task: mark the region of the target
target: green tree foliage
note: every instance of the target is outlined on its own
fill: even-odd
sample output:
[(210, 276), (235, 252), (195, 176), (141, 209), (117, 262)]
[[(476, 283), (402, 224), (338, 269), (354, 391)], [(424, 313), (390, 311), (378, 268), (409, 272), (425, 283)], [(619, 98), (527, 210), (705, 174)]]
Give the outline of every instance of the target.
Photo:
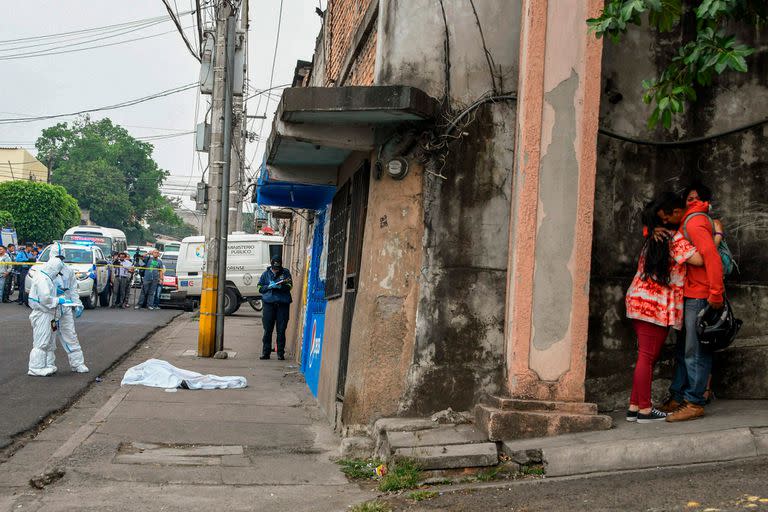
[(160, 193), (160, 187), (169, 173), (159, 168), (152, 157), (153, 145), (133, 138), (124, 128), (114, 124), (107, 118), (93, 122), (86, 116), (71, 124), (61, 123), (43, 130), (36, 143), (39, 158), (51, 162), (53, 182), (64, 186), (78, 201), (81, 207), (90, 210), (92, 220), (99, 225), (123, 229), (131, 242), (151, 240), (151, 234), (140, 224), (145, 220), (151, 223), (151, 219), (160, 215), (172, 224), (182, 221), (173, 211), (167, 212), (168, 200)]
[(702, 0), (691, 3), (690, 7), (681, 0), (607, 0), (604, 10), (599, 17), (587, 20), (588, 27), (599, 37), (607, 36), (617, 43), (626, 32), (631, 24), (639, 26), (647, 13), (650, 26), (661, 32), (682, 31), (681, 22), (688, 8), (695, 17), (695, 32), (691, 40), (684, 42), (658, 77), (642, 81), (642, 85), (645, 91), (643, 99), (646, 104), (654, 103), (654, 109), (648, 121), (649, 128), (654, 128), (659, 122), (668, 130), (671, 126), (673, 116), (683, 112), (686, 104), (697, 100), (696, 88), (710, 86), (714, 77), (727, 71), (748, 72), (747, 59), (756, 49), (740, 43), (732, 32), (734, 24), (758, 24), (768, 20), (768, 2), (764, 0)]
[(13, 217), (11, 213), (5, 210), (0, 210), (0, 228), (7, 227), (13, 227), (14, 223)]
[(10, 213), (13, 219), (20, 240), (29, 241), (47, 242), (60, 239), (68, 228), (80, 224), (80, 210), (77, 202), (63, 187), (40, 182), (24, 181), (18, 180), (0, 183), (0, 209)]

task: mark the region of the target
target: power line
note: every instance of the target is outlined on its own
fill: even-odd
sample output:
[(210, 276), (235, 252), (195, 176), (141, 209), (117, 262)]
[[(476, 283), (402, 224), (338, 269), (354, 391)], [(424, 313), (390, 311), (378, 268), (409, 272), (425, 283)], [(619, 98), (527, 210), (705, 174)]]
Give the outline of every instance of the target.
[(5, 56), (0, 57), (0, 60), (13, 60), (62, 54), (69, 53), (75, 53), (88, 50), (104, 48), (132, 42), (155, 38), (175, 32), (175, 30), (165, 32), (126, 40), (105, 44), (54, 52), (46, 50), (46, 53), (36, 52), (31, 53)]
[[(59, 40), (53, 40), (46, 42), (17, 46), (6, 48), (0, 48), (0, 52), (8, 52), (46, 46), (50, 46), (66, 42), (78, 41), (83, 39), (87, 40), (77, 43), (73, 43), (67, 46), (74, 46), (108, 38), (114, 37), (153, 26), (163, 23), (168, 20), (160, 20), (134, 25), (127, 28), (126, 27), (96, 34), (90, 34), (77, 36)], [(40, 51), (49, 51), (57, 48), (48, 48)], [(94, 37), (98, 35), (102, 37)], [(105, 36), (104, 34), (110, 34)]]
[[(148, 22), (165, 20), (166, 16), (158, 16), (156, 17), (146, 18), (127, 22), (99, 27), (94, 27), (72, 31), (43, 35), (32, 36), (20, 38), (4, 40), (0, 40), (0, 45), (7, 44), (11, 44), (16, 42), (59, 37), (75, 34), (80, 34), (88, 32), (96, 32), (107, 31), (110, 29), (115, 29), (132, 25), (140, 24)], [(188, 11), (180, 14), (188, 14), (192, 11)]]
[(182, 28), (181, 23), (168, 2), (168, 0), (162, 0), (162, 1), (166, 8), (171, 19), (175, 25), (177, 29), (189, 51), (195, 59), (199, 62), (201, 62), (201, 57), (195, 50), (191, 43), (184, 32), (184, 28)]
[(141, 103), (185, 91), (200, 86), (196, 81), (195, 83), (188, 84), (156, 93), (148, 96), (111, 105), (93, 108), (70, 113), (18, 118), (0, 118), (0, 125), (7, 124), (23, 123), (46, 120), (65, 117), (71, 117), (94, 112), (117, 109), (135, 105)]

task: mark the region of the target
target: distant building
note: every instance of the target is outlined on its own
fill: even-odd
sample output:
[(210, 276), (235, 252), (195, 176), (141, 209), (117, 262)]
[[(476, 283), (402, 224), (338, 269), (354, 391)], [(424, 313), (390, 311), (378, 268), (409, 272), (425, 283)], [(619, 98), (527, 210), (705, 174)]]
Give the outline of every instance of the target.
[(175, 211), (178, 216), (187, 224), (197, 229), (196, 234), (201, 234), (205, 215), (201, 212), (193, 211), (188, 209), (176, 208)]
[(25, 180), (47, 182), (49, 181), (48, 170), (46, 166), (38, 160), (28, 151), (22, 148), (0, 147), (0, 182), (16, 180)]

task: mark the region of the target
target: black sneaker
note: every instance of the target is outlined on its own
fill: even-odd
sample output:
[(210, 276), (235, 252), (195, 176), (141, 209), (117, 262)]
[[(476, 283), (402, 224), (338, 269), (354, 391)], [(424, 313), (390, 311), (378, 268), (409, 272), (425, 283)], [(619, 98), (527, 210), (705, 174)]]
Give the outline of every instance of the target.
[(259, 360), (269, 360), (270, 358), (270, 356), (260, 356)]
[(667, 414), (656, 409), (652, 408), (648, 414), (638, 413), (637, 418), (637, 423), (649, 423), (655, 421), (665, 421)]
[(626, 421), (631, 422), (636, 422), (638, 417), (638, 411), (635, 411), (627, 410), (626, 415)]
[(278, 355), (277, 358), (279, 360), (285, 360), (285, 356), (283, 355)]

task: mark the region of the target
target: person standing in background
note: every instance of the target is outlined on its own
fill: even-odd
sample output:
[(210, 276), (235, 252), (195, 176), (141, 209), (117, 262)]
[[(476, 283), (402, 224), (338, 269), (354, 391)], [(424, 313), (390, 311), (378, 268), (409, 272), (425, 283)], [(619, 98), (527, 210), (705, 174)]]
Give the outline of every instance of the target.
[(155, 310), (154, 299), (157, 287), (162, 280), (164, 269), (164, 265), (162, 261), (159, 257), (159, 251), (155, 248), (145, 259), (143, 265), (145, 267), (140, 298), (134, 309), (138, 309), (145, 307), (150, 310)]
[(10, 257), (7, 253), (6, 247), (0, 244), (0, 295), (2, 295), (2, 302), (5, 303), (9, 302), (7, 299), (5, 292), (5, 281), (12, 276), (11, 271), (11, 265), (6, 264), (12, 261)]
[(31, 245), (27, 244), (26, 248), (24, 247), (19, 248), (16, 255), (15, 262), (18, 263), (22, 263), (22, 265), (18, 265), (18, 298), (17, 303), (20, 305), (28, 305), (25, 290), (25, 281), (30, 268), (29, 262), (34, 261), (31, 251)]
[[(10, 273), (5, 280), (4, 287), (2, 290), (2, 302), (11, 302), (10, 298), (13, 282), (17, 277), (17, 271), (14, 265), (10, 265)], [(14, 244), (8, 244), (6, 252), (9, 257), (10, 262), (15, 262), (16, 251)]]
[(289, 271), (282, 267), (282, 261), (280, 257), (272, 257), (271, 266), (261, 275), (258, 285), (262, 298), (263, 307), (262, 318), (264, 333), (262, 341), (263, 346), (261, 360), (270, 360), (272, 337), (272, 333), (276, 327), (277, 349), (278, 360), (285, 360), (284, 354), (286, 339), (285, 333), (288, 325), (290, 305), (292, 301), (291, 293), (292, 285), (292, 279)]
[(118, 254), (116, 266), (114, 269), (115, 273), (115, 296), (112, 308), (122, 308), (126, 306), (128, 300), (128, 296), (130, 292), (130, 277), (132, 273), (132, 266), (131, 261), (128, 257), (127, 253), (122, 252)]

